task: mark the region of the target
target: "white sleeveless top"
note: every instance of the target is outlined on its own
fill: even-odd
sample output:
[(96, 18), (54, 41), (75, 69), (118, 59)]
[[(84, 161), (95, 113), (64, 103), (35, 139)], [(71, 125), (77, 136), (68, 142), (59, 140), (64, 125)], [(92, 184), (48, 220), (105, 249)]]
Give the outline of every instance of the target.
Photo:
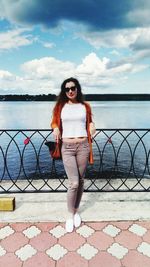
[(87, 137), (86, 124), (86, 109), (84, 105), (80, 103), (74, 104), (70, 104), (66, 103), (62, 109), (61, 113), (62, 127), (62, 138), (68, 138), (83, 137)]

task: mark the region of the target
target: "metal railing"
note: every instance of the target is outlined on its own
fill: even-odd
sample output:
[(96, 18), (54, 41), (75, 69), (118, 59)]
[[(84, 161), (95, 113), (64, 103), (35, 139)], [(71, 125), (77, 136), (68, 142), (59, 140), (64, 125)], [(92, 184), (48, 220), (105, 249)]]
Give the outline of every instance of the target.
[[(93, 144), (94, 164), (87, 166), (85, 178), (85, 191), (90, 192), (98, 192), (102, 191), (109, 192), (137, 192), (150, 191), (150, 129), (97, 129), (95, 137), (93, 139)], [(56, 161), (51, 158), (47, 147), (44, 143), (48, 140), (53, 140), (52, 134), (52, 130), (36, 129), (32, 129), (30, 130), (0, 130), (0, 193), (42, 192), (65, 192), (67, 189), (67, 177), (61, 160)]]

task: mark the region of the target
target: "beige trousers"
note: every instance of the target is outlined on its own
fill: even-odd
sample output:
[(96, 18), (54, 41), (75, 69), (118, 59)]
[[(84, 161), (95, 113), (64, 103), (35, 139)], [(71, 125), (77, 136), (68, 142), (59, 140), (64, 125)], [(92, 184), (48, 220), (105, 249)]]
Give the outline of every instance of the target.
[(63, 143), (62, 146), (62, 157), (64, 166), (68, 179), (67, 203), (69, 213), (70, 212), (74, 214), (74, 210), (79, 208), (80, 203), (83, 191), (84, 191), (84, 177), (89, 157), (89, 152), (90, 152), (88, 140), (78, 142), (74, 143)]

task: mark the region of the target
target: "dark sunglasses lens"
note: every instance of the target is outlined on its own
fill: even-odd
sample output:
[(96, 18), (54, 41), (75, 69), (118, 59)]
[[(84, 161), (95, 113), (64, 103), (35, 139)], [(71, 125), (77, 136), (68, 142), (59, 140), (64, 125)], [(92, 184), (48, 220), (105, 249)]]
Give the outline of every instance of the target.
[(69, 92), (71, 89), (71, 91), (75, 91), (76, 87), (74, 86), (70, 87), (66, 87), (65, 90), (67, 92)]

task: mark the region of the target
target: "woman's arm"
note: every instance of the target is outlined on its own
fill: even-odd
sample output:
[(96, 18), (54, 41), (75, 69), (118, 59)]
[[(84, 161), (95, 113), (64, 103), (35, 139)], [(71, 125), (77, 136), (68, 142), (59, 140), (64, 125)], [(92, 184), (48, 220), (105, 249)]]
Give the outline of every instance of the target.
[(94, 124), (93, 119), (91, 107), (89, 103), (85, 102), (87, 113), (87, 119), (89, 126), (89, 130), (91, 137), (96, 133), (95, 122)]
[(60, 122), (59, 124), (60, 119), (59, 117), (60, 115), (58, 111), (57, 107), (55, 107), (53, 113), (52, 121), (51, 123), (51, 127), (53, 130), (53, 134), (56, 142), (59, 142), (59, 140), (61, 137), (61, 135), (59, 127), (60, 125), (59, 126)]
[(57, 127), (53, 129), (53, 134), (56, 142), (58, 143), (59, 141), (60, 138), (61, 140), (61, 136), (60, 131), (58, 127)]
[(90, 129), (89, 128), (91, 136), (94, 136), (96, 132), (95, 123), (93, 121), (89, 123), (91, 124), (89, 125)]

